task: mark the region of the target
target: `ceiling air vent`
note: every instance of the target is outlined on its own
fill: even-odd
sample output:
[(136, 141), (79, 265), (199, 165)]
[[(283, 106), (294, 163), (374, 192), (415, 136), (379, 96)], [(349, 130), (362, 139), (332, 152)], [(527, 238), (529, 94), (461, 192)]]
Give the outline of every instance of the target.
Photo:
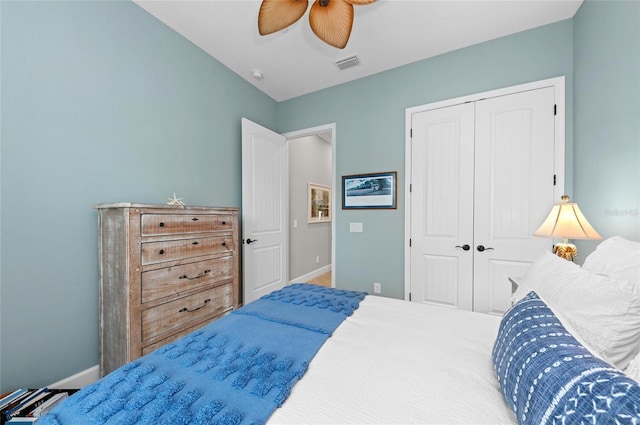
[(342, 59), (335, 62), (338, 67), (342, 70), (358, 65), (359, 63), (357, 56), (354, 56)]

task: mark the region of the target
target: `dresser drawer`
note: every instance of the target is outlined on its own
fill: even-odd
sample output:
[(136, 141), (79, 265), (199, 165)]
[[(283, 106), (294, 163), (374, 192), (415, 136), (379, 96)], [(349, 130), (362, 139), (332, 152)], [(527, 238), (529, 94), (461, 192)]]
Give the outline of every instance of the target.
[(144, 236), (210, 232), (221, 231), (231, 231), (233, 223), (233, 215), (228, 215), (196, 214), (192, 215), (160, 214), (141, 214), (141, 234)]
[(204, 291), (144, 310), (141, 313), (142, 327), (141, 331), (142, 335), (142, 341), (146, 341), (152, 338), (169, 332), (174, 329), (189, 323), (203, 321), (206, 317), (218, 315), (227, 310), (233, 309), (233, 294), (232, 285), (229, 284)]
[(145, 303), (168, 296), (171, 296), (220, 281), (233, 278), (234, 272), (234, 257), (229, 256), (178, 266), (165, 268), (142, 273), (141, 290), (141, 297), (142, 303)]
[(234, 246), (233, 239), (229, 236), (217, 236), (210, 237), (151, 242), (141, 243), (141, 264), (145, 265), (181, 259), (191, 258), (201, 256), (219, 253), (230, 252), (234, 251)]

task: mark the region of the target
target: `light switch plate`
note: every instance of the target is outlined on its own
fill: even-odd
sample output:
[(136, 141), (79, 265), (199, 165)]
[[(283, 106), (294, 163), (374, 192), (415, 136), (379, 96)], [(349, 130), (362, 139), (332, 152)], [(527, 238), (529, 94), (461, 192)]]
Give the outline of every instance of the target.
[(363, 224), (360, 222), (351, 222), (350, 225), (350, 232), (363, 232)]

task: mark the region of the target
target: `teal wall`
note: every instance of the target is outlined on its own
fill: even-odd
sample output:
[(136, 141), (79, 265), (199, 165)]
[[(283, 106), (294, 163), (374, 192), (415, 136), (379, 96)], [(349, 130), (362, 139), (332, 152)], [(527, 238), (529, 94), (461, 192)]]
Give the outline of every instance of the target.
[(131, 2), (116, 1), (24, 2), (1, 1), (2, 104), (1, 154), (0, 365), (0, 392), (21, 386), (33, 387), (48, 384), (93, 366), (98, 363), (97, 252), (97, 213), (91, 205), (102, 202), (131, 201), (146, 203), (164, 203), (175, 193), (191, 205), (241, 206), (241, 117), (245, 116), (268, 127), (277, 128), (277, 103)]
[[(279, 112), (279, 129), (283, 132), (335, 122), (337, 151), (336, 157), (338, 182), (345, 175), (371, 172), (398, 171), (398, 210), (341, 210), (340, 203), (337, 207), (334, 224), (336, 228), (336, 255), (334, 261), (336, 286), (372, 292), (373, 282), (382, 283), (382, 295), (398, 298), (404, 298), (404, 217), (405, 108), (510, 86), (560, 76), (566, 76), (566, 113), (567, 187), (571, 186), (572, 165), (571, 158), (573, 134), (572, 127), (573, 24), (570, 19), (456, 51), (280, 103)], [(349, 233), (349, 222), (363, 222), (363, 233)], [(335, 188), (339, 200), (342, 196), (340, 188)]]
[[(629, 239), (640, 240), (640, 1), (594, 1), (588, 0), (583, 4), (574, 18), (574, 35), (576, 42), (574, 53), (574, 116), (575, 139), (574, 166), (575, 189), (573, 197), (589, 221), (604, 238), (616, 235), (622, 235)], [(598, 241), (576, 242), (581, 260), (597, 245)]]
[[(278, 104), (130, 2), (0, 2), (1, 35), (0, 188), (0, 391), (49, 383), (98, 364), (97, 287), (97, 214), (90, 206), (100, 202), (127, 201), (163, 203), (175, 192), (191, 205), (241, 205), (240, 117), (244, 116), (268, 127), (284, 132), (337, 122), (337, 176), (370, 171), (399, 171), (399, 209), (392, 211), (336, 211), (337, 286), (370, 290), (373, 280), (383, 283), (383, 295), (402, 298), (404, 278), (404, 120), (407, 107), (562, 75), (566, 77), (567, 190), (604, 237), (614, 233), (640, 240), (638, 217), (611, 215), (602, 208), (637, 211), (639, 150), (638, 3), (585, 2), (575, 18), (446, 54)], [(364, 233), (348, 233), (352, 220), (364, 223)]]

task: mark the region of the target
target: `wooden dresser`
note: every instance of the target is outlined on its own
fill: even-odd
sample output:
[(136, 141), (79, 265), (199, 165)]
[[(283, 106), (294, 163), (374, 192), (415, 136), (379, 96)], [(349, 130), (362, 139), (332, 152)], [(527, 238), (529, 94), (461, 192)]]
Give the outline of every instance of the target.
[(113, 203), (95, 205), (99, 212), (99, 302), (100, 324), (100, 369), (102, 377), (116, 368), (219, 318), (239, 305), (239, 236), (237, 208), (223, 208)]

